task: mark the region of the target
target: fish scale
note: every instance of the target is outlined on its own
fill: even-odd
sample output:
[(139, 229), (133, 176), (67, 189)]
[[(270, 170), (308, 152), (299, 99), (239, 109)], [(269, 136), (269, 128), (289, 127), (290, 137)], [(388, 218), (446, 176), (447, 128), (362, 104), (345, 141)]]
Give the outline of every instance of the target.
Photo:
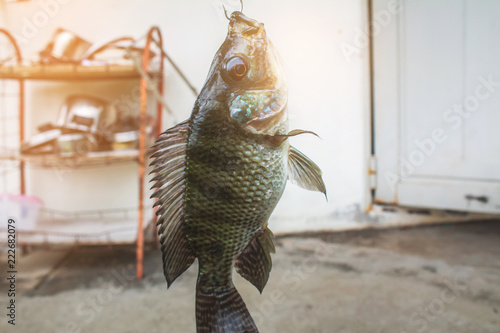
[[(186, 226), (186, 233), (191, 247), (200, 261), (200, 272), (204, 275), (208, 274), (224, 276), (220, 280), (225, 281), (231, 276), (226, 273), (232, 271), (232, 262), (236, 256), (242, 252), (249, 242), (264, 225), (281, 196), (287, 180), (285, 155), (286, 145), (276, 147), (269, 145), (260, 137), (243, 132), (226, 118), (201, 116), (192, 120), (192, 129), (203, 127), (194, 138), (189, 138), (187, 151)], [(218, 253), (211, 250), (215, 247), (223, 247), (224, 251)], [(222, 161), (231, 161), (232, 163), (219, 163)]]

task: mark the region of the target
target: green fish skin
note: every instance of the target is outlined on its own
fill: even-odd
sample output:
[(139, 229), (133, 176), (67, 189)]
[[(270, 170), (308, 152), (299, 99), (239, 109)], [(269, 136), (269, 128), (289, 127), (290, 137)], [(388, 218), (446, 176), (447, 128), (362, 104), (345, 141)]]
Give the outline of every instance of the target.
[(165, 275), (168, 286), (198, 259), (199, 269), (196, 291), (196, 320), (198, 333), (259, 332), (244, 303), (232, 282), (233, 268), (262, 292), (268, 280), (272, 265), (270, 253), (274, 253), (273, 236), (266, 223), (281, 197), (288, 179), (307, 189), (326, 193), (321, 171), (318, 166), (289, 144), (288, 137), (308, 132), (299, 130), (288, 132), (287, 105), (287, 91), (283, 72), (274, 48), (267, 37), (263, 24), (248, 18), (239, 11), (231, 15), (227, 38), (215, 56), (206, 82), (196, 102), (190, 118), (161, 134), (154, 147), (156, 151), (152, 156), (155, 176), (152, 180), (156, 190), (152, 196), (156, 198), (158, 225)]

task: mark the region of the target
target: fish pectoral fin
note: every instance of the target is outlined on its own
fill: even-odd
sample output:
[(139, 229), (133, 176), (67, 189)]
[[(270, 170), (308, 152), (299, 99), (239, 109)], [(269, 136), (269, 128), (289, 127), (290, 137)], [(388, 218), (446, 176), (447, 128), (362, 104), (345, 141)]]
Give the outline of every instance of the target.
[(271, 136), (269, 136), (269, 141), (273, 144), (277, 146), (279, 146), (286, 140), (290, 137), (291, 137), (303, 134), (311, 134), (319, 138), (320, 138), (317, 134), (311, 131), (296, 129), (291, 131), (287, 134), (278, 134)]
[(272, 240), (274, 237), (270, 229), (265, 227), (248, 245), (242, 253), (235, 259), (235, 268), (240, 275), (254, 285), (261, 293), (267, 283), (272, 266), (272, 262), (270, 253), (275, 253), (275, 248)]
[(294, 183), (307, 190), (318, 191), (326, 195), (326, 187), (323, 181), (321, 169), (311, 160), (301, 152), (294, 147), (290, 146), (288, 159), (289, 179)]
[(287, 138), (303, 134), (311, 134), (319, 138), (320, 138), (319, 135), (314, 132), (305, 130), (297, 129), (291, 131), (287, 134), (282, 136)]
[(185, 226), (185, 187), (186, 151), (189, 132), (189, 122), (185, 121), (161, 134), (154, 146), (156, 152), (152, 155), (154, 168), (152, 172), (157, 175), (151, 180), (155, 182), (152, 187), (156, 189), (152, 196), (158, 199), (153, 206), (158, 206), (156, 213), (158, 217), (158, 231), (162, 254), (164, 274), (169, 287), (175, 279), (191, 266), (195, 258), (194, 253), (190, 247), (184, 230)]

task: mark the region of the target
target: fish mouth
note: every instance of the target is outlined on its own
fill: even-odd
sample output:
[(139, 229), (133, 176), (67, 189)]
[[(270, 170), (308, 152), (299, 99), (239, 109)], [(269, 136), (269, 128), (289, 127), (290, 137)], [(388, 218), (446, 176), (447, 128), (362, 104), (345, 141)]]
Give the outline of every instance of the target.
[(239, 35), (245, 37), (253, 37), (260, 36), (264, 37), (265, 33), (264, 24), (250, 18), (249, 18), (239, 11), (234, 11), (230, 18), (229, 30), (230, 34)]

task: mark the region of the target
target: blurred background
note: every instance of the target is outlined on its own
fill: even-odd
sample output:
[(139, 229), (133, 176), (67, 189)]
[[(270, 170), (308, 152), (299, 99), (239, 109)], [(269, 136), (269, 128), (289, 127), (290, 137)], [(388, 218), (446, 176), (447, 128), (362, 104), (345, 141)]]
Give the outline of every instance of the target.
[[(500, 3), (495, 0), (310, 0), (244, 0), (244, 14), (263, 23), (282, 59), (289, 89), (290, 128), (312, 130), (322, 137), (300, 136), (290, 141), (322, 168), (329, 198), (289, 185), (270, 220), (270, 227), (277, 236), (282, 265), (277, 267), (271, 285), (291, 287), (283, 290), (287, 302), (269, 301), (244, 290), (255, 318), (260, 314), (265, 332), (385, 332), (499, 332), (499, 294), (498, 229), (495, 222), (500, 212), (500, 19)], [(33, 293), (21, 320), (25, 332), (33, 332), (37, 326), (48, 332), (135, 332), (146, 325), (152, 333), (160, 330), (163, 321), (152, 311), (142, 312), (139, 327), (129, 323), (114, 330), (112, 324), (128, 313), (116, 303), (123, 298), (147, 308), (162, 310), (153, 297), (173, 297), (165, 293), (156, 241), (149, 187), (148, 148), (158, 133), (189, 117), (197, 94), (201, 90), (213, 58), (226, 35), (228, 20), (224, 17), (223, 4), (230, 12), (241, 8), (238, 0), (143, 1), (131, 0), (50, 0), (30, 1), (0, 0), (0, 173), (1, 243), (7, 240), (6, 220), (14, 216), (18, 233), (17, 246), (24, 251), (25, 293)], [(54, 318), (55, 314), (48, 311), (31, 320), (25, 315), (40, 305), (39, 296), (51, 295), (73, 289), (70, 300), (81, 299), (66, 310), (73, 322), (57, 319), (55, 328), (40, 318)], [(467, 297), (452, 303), (441, 301), (443, 279), (468, 282)], [(194, 331), (191, 312), (185, 321), (178, 316), (180, 310), (170, 303), (172, 332)], [(182, 298), (181, 311), (195, 311), (190, 296), (194, 271), (183, 282), (187, 292), (172, 291)], [(303, 261), (319, 248), (328, 252), (309, 266)], [(419, 312), (437, 298), (444, 306), (429, 310), (429, 318)], [(99, 308), (79, 306), (104, 293), (111, 300), (96, 298)], [(457, 322), (468, 306), (478, 313)], [(412, 227), (411, 235), (390, 228)], [(458, 260), (468, 249), (470, 262)], [(297, 324), (286, 320), (299, 311)], [(369, 280), (362, 274), (371, 261)], [(475, 266), (488, 267), (488, 272), (475, 272)], [(417, 283), (421, 285), (408, 295), (408, 287)], [(389, 292), (390, 281), (401, 289)], [(51, 301), (68, 301), (58, 294)], [(386, 314), (399, 310), (391, 321)], [(73, 268), (93, 272), (81, 275)], [(298, 290), (307, 299), (295, 299)], [(445, 249), (442, 238), (451, 237)], [(137, 292), (138, 287), (147, 289), (143, 295)], [(411, 273), (424, 266), (423, 273)], [(377, 248), (368, 253), (365, 246)], [(338, 277), (341, 288), (333, 284)]]

